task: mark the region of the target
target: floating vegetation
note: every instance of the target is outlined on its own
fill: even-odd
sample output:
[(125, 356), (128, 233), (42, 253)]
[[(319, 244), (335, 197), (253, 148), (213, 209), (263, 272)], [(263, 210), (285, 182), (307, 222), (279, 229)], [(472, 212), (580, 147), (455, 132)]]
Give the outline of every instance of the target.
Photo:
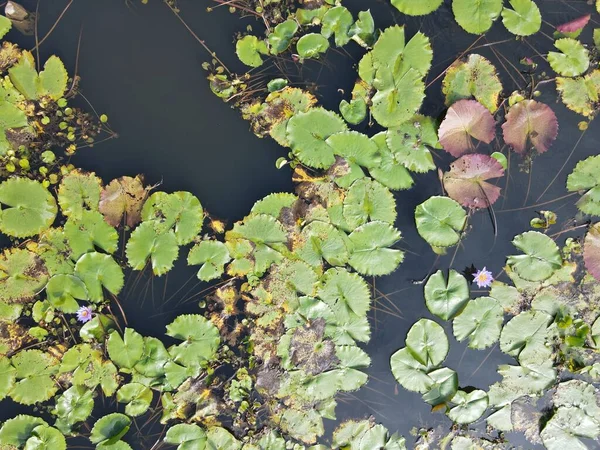
[[(430, 37), (397, 24), (379, 31), (370, 10), (354, 13), (339, 2), (215, 1), (261, 19), (267, 33), (255, 36), (251, 27), (236, 37), (235, 52), (243, 65), (261, 70), (260, 78), (229, 72), (217, 58), (204, 65), (212, 92), (237, 108), (258, 137), (269, 136), (287, 150), (276, 166), (291, 169), (295, 192), (269, 194), (229, 228), (212, 216), (192, 192), (161, 192), (138, 175), (104, 181), (94, 173), (73, 166), (65, 159), (103, 133), (114, 135), (105, 122), (67, 104), (77, 93), (77, 77), (70, 78), (60, 59), (52, 55), (39, 71), (33, 54), (5, 41), (0, 50), (0, 230), (11, 242), (0, 256), (0, 397), (20, 404), (28, 411), (0, 425), (0, 448), (67, 449), (67, 439), (84, 437), (99, 449), (131, 450), (137, 428), (136, 444), (156, 448), (164, 443), (178, 449), (303, 450), (405, 450), (406, 440), (371, 419), (342, 421), (329, 439), (325, 435), (342, 397), (366, 385), (371, 358), (364, 349), (371, 337), (370, 314), (378, 291), (371, 277), (393, 274), (405, 259), (396, 215), (404, 200), (397, 191), (429, 192), (414, 203), (414, 224), (419, 235), (439, 257), (455, 246), (451, 263), (475, 225), (473, 216), (487, 214), (497, 234), (494, 208), (503, 193), (498, 181), (510, 172), (511, 151), (519, 155), (530, 172), (534, 156), (549, 152), (560, 131), (553, 108), (537, 99), (539, 86), (553, 82), (566, 107), (592, 120), (599, 106), (598, 50), (578, 40), (590, 15), (557, 26), (552, 49), (540, 56), (556, 79), (535, 73), (536, 63), (525, 61), (532, 72), (516, 71), (526, 84), (507, 97), (495, 65), (469, 48), (427, 85), (434, 57)], [(502, 274), (474, 267), (465, 271), (432, 268), (422, 282), (424, 304), (435, 320), (422, 317), (409, 327), (403, 346), (390, 356), (390, 370), (399, 384), (456, 424), (449, 430), (419, 430), (416, 448), (507, 448), (506, 432), (522, 432), (531, 444), (543, 444), (547, 449), (586, 448), (585, 440), (600, 437), (600, 404), (598, 400), (600, 328), (600, 228), (586, 216), (600, 216), (600, 157), (592, 155), (578, 163), (567, 179), (567, 191), (579, 194), (577, 225), (551, 236), (558, 214), (543, 209), (529, 225), (539, 231), (524, 231), (511, 239), (516, 253), (507, 256)], [(195, 311), (175, 316), (158, 337), (144, 335), (129, 326), (119, 299), (129, 278), (144, 270), (165, 278), (183, 258), (201, 282), (216, 282)], [(448, 10), (467, 33), (484, 34), (498, 21), (519, 41), (539, 32), (544, 22), (537, 4), (531, 0), (390, 1), (401, 14), (422, 16)], [(298, 65), (325, 64), (330, 53), (352, 44), (361, 51), (354, 85), (335, 111), (324, 108), (318, 91), (292, 81), (279, 64), (287, 59)], [(499, 349), (511, 363), (498, 366), (499, 380), (490, 386), (470, 386), (448, 359), (452, 344), (449, 334), (470, 350)], [(446, 110), (439, 121), (421, 111), (428, 91), (439, 80)], [(137, 419), (162, 423), (164, 431), (146, 441)], [(437, 170), (441, 186), (422, 188), (421, 174)], [(558, 242), (561, 233), (586, 228), (581, 238)], [(0, 36), (9, 32), (11, 22), (0, 15)], [(485, 434), (472, 428), (485, 419)]]

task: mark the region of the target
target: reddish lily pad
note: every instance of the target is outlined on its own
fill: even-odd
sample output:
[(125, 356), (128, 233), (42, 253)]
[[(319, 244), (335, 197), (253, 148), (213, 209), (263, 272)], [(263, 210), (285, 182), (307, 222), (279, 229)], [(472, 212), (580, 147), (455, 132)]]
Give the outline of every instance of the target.
[(449, 109), (439, 129), (439, 140), (444, 149), (455, 157), (459, 157), (465, 153), (474, 151), (475, 147), (473, 142), (473, 138), (489, 144), (495, 138), (495, 121), (490, 111), (477, 101), (473, 100), (460, 100), (452, 105)]
[(132, 177), (125, 176), (113, 180), (102, 190), (100, 199), (99, 208), (100, 212), (104, 215), (105, 219), (111, 226), (116, 227), (120, 225), (124, 215), (127, 226), (134, 227), (141, 219), (141, 210), (144, 202), (147, 196), (148, 191), (144, 186), (140, 176)]
[(524, 100), (512, 106), (506, 117), (506, 121), (502, 126), (504, 139), (505, 143), (511, 146), (517, 153), (522, 154), (526, 152), (529, 146), (533, 146), (539, 154), (546, 152), (558, 135), (558, 123), (556, 115), (548, 105), (534, 100)]
[(591, 14), (588, 14), (575, 19), (566, 23), (557, 26), (556, 29), (561, 33), (574, 33), (579, 32), (587, 25), (591, 18)]
[(600, 222), (598, 222), (591, 226), (586, 235), (584, 242), (584, 261), (587, 269), (593, 277), (600, 281)]
[(495, 203), (500, 195), (500, 188), (486, 181), (487, 179), (502, 177), (504, 174), (504, 169), (500, 163), (494, 158), (490, 156), (482, 154), (471, 154), (465, 155), (458, 159), (450, 166), (450, 170), (444, 174), (443, 181), (444, 185), (449, 197), (460, 203), (464, 206), (472, 208), (485, 208)]

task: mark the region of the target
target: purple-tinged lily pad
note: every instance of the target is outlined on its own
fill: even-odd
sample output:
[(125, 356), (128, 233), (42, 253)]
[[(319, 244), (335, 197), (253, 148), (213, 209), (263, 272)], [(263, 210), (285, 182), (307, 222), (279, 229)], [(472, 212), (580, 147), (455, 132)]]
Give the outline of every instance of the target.
[(504, 169), (500, 163), (494, 158), (483, 154), (470, 154), (461, 157), (451, 164), (450, 171), (445, 173), (443, 179), (444, 187), (447, 192), (449, 197), (460, 203), (464, 206), (472, 208), (485, 208), (493, 204), (500, 196), (500, 188), (486, 181), (487, 179), (502, 177), (504, 174)]
[(572, 33), (579, 32), (587, 25), (591, 18), (591, 14), (589, 14), (577, 18), (573, 20), (557, 26), (555, 29), (561, 33)]
[(600, 221), (589, 228), (584, 241), (584, 259), (585, 265), (590, 274), (600, 281)]
[(495, 138), (495, 121), (488, 109), (478, 102), (474, 100), (460, 100), (452, 105), (449, 109), (439, 129), (439, 141), (445, 150), (457, 158), (467, 152), (475, 152), (475, 147), (473, 143), (473, 138), (488, 144)]
[(529, 146), (533, 146), (540, 154), (546, 152), (556, 138), (558, 133), (558, 122), (555, 114), (549, 106), (543, 103), (532, 100), (524, 100), (512, 106), (506, 117), (506, 121), (502, 126), (504, 139), (505, 143), (511, 146), (517, 153), (522, 154), (526, 152)]

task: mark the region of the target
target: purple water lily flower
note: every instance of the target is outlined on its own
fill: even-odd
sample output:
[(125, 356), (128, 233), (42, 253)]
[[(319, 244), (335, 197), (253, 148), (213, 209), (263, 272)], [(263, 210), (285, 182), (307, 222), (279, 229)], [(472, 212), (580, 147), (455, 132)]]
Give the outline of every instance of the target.
[(483, 269), (477, 271), (474, 275), (474, 283), (476, 283), (479, 288), (489, 288), (494, 280), (492, 273), (485, 268), (487, 267), (483, 267)]
[(89, 322), (92, 318), (93, 312), (91, 307), (87, 306), (83, 306), (78, 309), (76, 313), (77, 315), (77, 319), (79, 322), (84, 323)]

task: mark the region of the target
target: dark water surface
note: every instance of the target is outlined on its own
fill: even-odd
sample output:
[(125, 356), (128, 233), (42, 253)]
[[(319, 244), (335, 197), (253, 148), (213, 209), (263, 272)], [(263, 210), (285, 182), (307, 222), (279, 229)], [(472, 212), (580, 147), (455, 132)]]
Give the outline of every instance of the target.
[[(150, 0), (150, 5), (127, 5), (124, 0), (76, 0), (42, 47), (42, 60), (55, 53), (64, 61), (70, 73), (74, 72), (79, 29), (84, 28), (78, 67), (83, 94), (99, 113), (106, 113), (120, 137), (81, 151), (73, 160), (77, 166), (94, 171), (106, 181), (122, 175), (145, 174), (147, 183), (162, 182), (162, 191), (187, 190), (198, 196), (210, 214), (233, 222), (242, 218), (257, 200), (272, 192), (293, 190), (289, 168), (277, 170), (273, 162), (286, 152), (271, 139), (257, 139), (239, 114), (211, 93), (200, 64), (210, 58), (161, 0)], [(459, 271), (472, 264), (500, 273), (507, 256), (515, 251), (510, 242), (514, 235), (529, 230), (529, 221), (539, 209), (551, 209), (560, 215), (556, 231), (571, 226), (576, 213), (573, 197), (536, 208), (531, 205), (565, 196), (565, 180), (577, 161), (598, 152), (600, 135), (593, 124), (570, 155), (581, 134), (576, 125), (582, 119), (557, 102), (553, 82), (543, 86), (540, 100), (550, 105), (559, 117), (560, 133), (550, 151), (534, 159), (532, 176), (520, 170), (518, 155), (512, 155), (508, 176), (500, 180), (504, 196), (494, 205), (499, 226), (496, 239), (487, 212), (478, 212), (470, 219), (472, 229), (455, 255), (453, 250), (439, 260), (416, 232), (413, 215), (415, 206), (430, 196), (442, 193), (436, 172), (419, 176), (413, 190), (396, 193), (398, 212), (397, 227), (403, 232), (402, 248), (407, 251), (405, 261), (393, 275), (376, 279), (374, 290), (378, 305), (371, 314), (374, 337), (366, 349), (373, 361), (369, 383), (358, 392), (339, 398), (338, 419), (373, 416), (392, 431), (400, 431), (411, 443), (410, 428), (451, 424), (443, 414), (433, 414), (418, 394), (408, 392), (396, 383), (389, 368), (389, 356), (404, 344), (405, 333), (418, 318), (431, 317), (424, 305), (421, 284), (414, 284), (434, 269), (452, 267)], [(205, 285), (196, 282), (193, 271), (181, 260), (167, 278), (130, 277), (121, 299), (131, 326), (143, 334), (163, 337), (165, 326), (180, 312), (195, 312)], [(423, 18), (407, 20), (385, 1), (345, 0), (344, 5), (356, 12), (370, 7), (379, 28), (406, 23), (409, 37), (419, 30), (433, 38), (434, 64), (428, 82), (434, 79), (479, 37), (463, 32), (453, 20), (449, 0), (437, 13)], [(234, 33), (256, 22), (241, 20), (223, 8), (207, 14), (208, 0), (180, 0), (181, 15), (231, 69), (244, 71), (234, 53)], [(505, 43), (473, 49), (490, 60), (500, 71), (505, 95), (526, 84), (512, 65), (519, 67), (521, 57), (533, 57), (543, 70), (543, 62), (529, 45), (543, 55), (552, 48), (552, 39), (539, 35), (525, 43), (514, 41), (499, 20), (488, 34), (477, 42), (476, 46), (512, 39)], [(450, 324), (442, 322), (452, 343), (446, 365), (458, 372), (460, 385), (485, 388), (500, 378), (496, 371), (498, 364), (514, 362), (497, 349), (483, 351), (465, 350), (466, 346), (453, 341)], [(339, 88), (349, 93), (357, 75), (352, 67), (362, 52), (352, 43), (348, 51), (355, 59), (330, 51), (326, 60), (329, 66), (308, 66), (302, 74), (320, 84), (323, 105), (335, 110), (342, 97)], [(545, 21), (542, 30), (551, 37), (551, 24), (559, 24), (594, 10), (584, 1), (538, 0)], [(68, 2), (62, 0), (40, 0), (40, 36), (45, 35)], [(443, 99), (439, 81), (430, 86), (422, 113), (438, 117), (444, 111)], [(8, 37), (30, 49), (34, 39), (21, 37), (14, 30)], [(445, 170), (450, 159), (439, 153), (436, 163)], [(15, 415), (15, 409), (3, 408), (0, 420)], [(589, 43), (594, 23), (587, 28), (582, 40)], [(480, 147), (482, 152), (501, 150), (492, 145)], [(34, 11), (36, 1), (29, 0), (22, 3)], [(525, 205), (533, 207), (519, 211), (510, 211)]]

